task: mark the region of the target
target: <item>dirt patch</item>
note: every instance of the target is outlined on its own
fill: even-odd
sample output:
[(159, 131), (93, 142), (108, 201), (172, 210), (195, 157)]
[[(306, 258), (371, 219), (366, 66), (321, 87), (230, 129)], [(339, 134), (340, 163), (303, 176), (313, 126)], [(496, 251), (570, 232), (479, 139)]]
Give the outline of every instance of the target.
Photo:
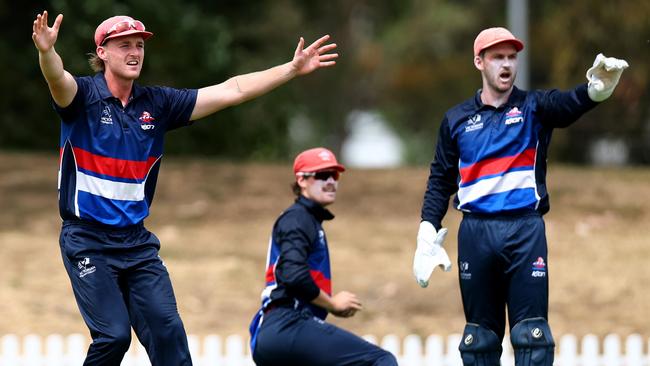
[[(289, 186), (292, 178), (289, 165), (234, 164), (202, 159), (165, 159), (151, 216), (145, 223), (163, 242), (161, 253), (169, 269), (186, 329), (191, 334), (246, 334), (248, 322), (259, 305), (268, 237), (275, 217), (293, 201)], [(650, 267), (647, 263), (650, 258), (650, 169), (585, 169), (552, 164), (548, 179), (551, 195), (551, 212), (546, 216), (551, 290), (550, 319), (555, 335), (574, 334), (639, 333), (647, 336), (650, 325)], [(325, 225), (331, 248), (334, 289), (356, 292), (364, 302), (365, 310), (350, 320), (329, 319), (359, 334), (418, 334), (423, 336), (434, 333), (444, 335), (462, 331), (464, 323), (457, 281), (457, 267), (450, 273), (435, 272), (428, 289), (419, 289), (412, 276), (411, 264), (427, 167), (392, 170), (350, 170), (343, 177), (337, 202), (331, 208), (338, 218)], [(0, 314), (0, 334), (88, 333), (77, 310), (60, 257), (58, 243), (60, 223), (56, 198), (57, 157), (37, 155), (0, 153)], [(450, 230), (447, 245), (453, 262), (456, 256), (455, 241), (460, 214), (451, 209), (444, 223)]]

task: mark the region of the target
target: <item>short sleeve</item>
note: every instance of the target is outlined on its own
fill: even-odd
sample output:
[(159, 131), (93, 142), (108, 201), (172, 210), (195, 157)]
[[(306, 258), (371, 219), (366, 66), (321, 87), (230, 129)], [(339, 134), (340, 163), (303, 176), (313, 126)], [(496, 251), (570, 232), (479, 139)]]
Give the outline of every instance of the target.
[(77, 84), (77, 91), (70, 105), (63, 107), (58, 106), (52, 98), (51, 100), (52, 106), (58, 115), (60, 116), (63, 123), (71, 124), (78, 119), (79, 115), (84, 112), (87, 98), (92, 84), (92, 79), (88, 77), (74, 77)]
[(195, 106), (198, 92), (198, 89), (177, 89), (166, 87), (161, 87), (160, 90), (165, 96), (167, 112), (168, 112), (168, 124), (167, 131), (190, 125), (191, 123), (190, 119)]

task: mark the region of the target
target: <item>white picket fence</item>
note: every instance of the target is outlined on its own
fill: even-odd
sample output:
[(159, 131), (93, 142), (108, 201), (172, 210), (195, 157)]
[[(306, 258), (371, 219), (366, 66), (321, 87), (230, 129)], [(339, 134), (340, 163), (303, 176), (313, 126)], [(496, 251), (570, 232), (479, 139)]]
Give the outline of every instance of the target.
[[(593, 335), (584, 336), (580, 341), (573, 335), (563, 335), (557, 343), (555, 362), (555, 366), (650, 366), (650, 339), (646, 339), (647, 347), (644, 354), (644, 338), (638, 334), (627, 336), (623, 342), (619, 335), (611, 334), (603, 338), (602, 347), (599, 339)], [(0, 349), (0, 366), (75, 366), (82, 365), (89, 341), (86, 337), (80, 334), (73, 334), (68, 336), (51, 335), (44, 338), (34, 335), (27, 335), (22, 338), (14, 335), (6, 335), (1, 338)], [(400, 366), (463, 366), (457, 349), (461, 335), (453, 334), (446, 338), (436, 335), (432, 335), (423, 340), (418, 335), (410, 335), (401, 340), (395, 335), (386, 335), (379, 344), (397, 356)], [(218, 334), (204, 337), (188, 336), (194, 366), (254, 366), (248, 350), (247, 340), (235, 334), (222, 339)], [(140, 343), (134, 343), (122, 362), (122, 366), (151, 366), (146, 354)], [(504, 352), (501, 360), (503, 366), (514, 365), (511, 347), (506, 336), (503, 344)], [(377, 344), (377, 337), (365, 336), (368, 341)]]

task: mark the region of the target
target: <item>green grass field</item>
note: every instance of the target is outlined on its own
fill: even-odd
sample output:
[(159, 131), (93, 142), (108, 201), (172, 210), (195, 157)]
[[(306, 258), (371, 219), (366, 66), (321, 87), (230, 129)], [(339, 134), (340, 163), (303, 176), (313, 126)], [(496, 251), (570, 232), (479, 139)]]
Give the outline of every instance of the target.
[[(264, 277), (264, 264), (270, 228), (278, 214), (292, 202), (290, 165), (235, 164), (199, 159), (165, 159), (151, 213), (145, 224), (162, 240), (161, 254), (170, 272), (186, 329), (190, 334), (246, 334), (248, 324), (258, 305)], [(550, 297), (550, 322), (556, 336), (568, 333), (603, 335), (607, 333), (650, 335), (650, 203), (650, 168), (598, 169), (563, 166), (551, 163), (548, 180), (551, 194), (551, 211), (546, 217), (549, 242)], [(366, 309), (352, 319), (331, 321), (361, 334), (445, 334), (462, 332), (464, 322), (457, 281), (457, 266), (449, 273), (435, 272), (427, 289), (419, 288), (412, 276), (411, 264), (428, 167), (393, 170), (349, 170), (342, 179), (337, 203), (330, 208), (338, 217), (325, 225), (331, 249), (334, 291), (347, 289), (360, 295)], [(0, 154), (0, 314), (0, 334), (88, 333), (78, 313), (59, 253), (58, 236), (60, 225), (57, 202), (57, 155)], [(453, 263), (456, 256), (455, 241), (460, 214), (451, 209), (444, 223), (451, 230), (446, 244)]]

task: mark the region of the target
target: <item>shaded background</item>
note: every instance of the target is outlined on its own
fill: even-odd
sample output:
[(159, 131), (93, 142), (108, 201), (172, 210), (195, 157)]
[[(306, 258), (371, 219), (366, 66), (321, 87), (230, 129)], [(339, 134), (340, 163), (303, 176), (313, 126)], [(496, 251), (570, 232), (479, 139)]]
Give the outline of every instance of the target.
[[(472, 44), (477, 32), (486, 27), (507, 24), (507, 1), (486, 0), (470, 1), (416, 0), (353, 1), (245, 0), (208, 1), (160, 0), (119, 1), (107, 0), (68, 0), (4, 2), (0, 3), (0, 21), (4, 24), (0, 41), (0, 68), (4, 71), (0, 86), (5, 92), (0, 101), (0, 149), (57, 151), (58, 119), (48, 103), (49, 94), (38, 67), (37, 53), (30, 39), (32, 22), (38, 12), (48, 9), (52, 21), (58, 12), (65, 15), (56, 47), (69, 71), (76, 75), (90, 74), (85, 55), (94, 51), (93, 30), (103, 19), (115, 14), (128, 14), (143, 21), (155, 35), (147, 44), (147, 54), (140, 83), (192, 88), (214, 84), (237, 74), (259, 70), (291, 60), (299, 35), (310, 41), (323, 34), (331, 34), (341, 55), (337, 66), (295, 81), (258, 100), (220, 112), (187, 129), (174, 132), (167, 141), (167, 154), (202, 155), (241, 160), (286, 160), (305, 147), (324, 144), (337, 151), (350, 132), (350, 116), (355, 110), (376, 112), (404, 142), (403, 161), (414, 165), (430, 162), (439, 122), (447, 109), (472, 95), (480, 86), (480, 75), (472, 63)], [(603, 162), (650, 164), (650, 117), (648, 64), (650, 53), (650, 1), (594, 2), (586, 0), (566, 1), (530, 1), (527, 53), (530, 65), (530, 88), (569, 88), (582, 82), (597, 53), (626, 59), (630, 64), (612, 98), (571, 129), (556, 132), (551, 159), (585, 164), (595, 161), (593, 149), (599, 146), (612, 156)]]

